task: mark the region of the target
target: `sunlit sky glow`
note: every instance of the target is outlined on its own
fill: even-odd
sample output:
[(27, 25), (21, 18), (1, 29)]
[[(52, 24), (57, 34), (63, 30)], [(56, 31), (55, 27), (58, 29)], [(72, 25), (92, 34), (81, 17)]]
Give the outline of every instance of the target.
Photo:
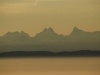
[(34, 36), (35, 34), (40, 32), (41, 31), (45, 28), (52, 27), (56, 33), (57, 32), (59, 34), (69, 35), (72, 30), (74, 26), (76, 26), (81, 29), (83, 30), (92, 32), (93, 31), (100, 31), (100, 0), (37, 0), (37, 2), (36, 4), (36, 0), (0, 0), (0, 36), (4, 35), (6, 32), (11, 31), (9, 32), (19, 31), (23, 31), (27, 32), (30, 36)]

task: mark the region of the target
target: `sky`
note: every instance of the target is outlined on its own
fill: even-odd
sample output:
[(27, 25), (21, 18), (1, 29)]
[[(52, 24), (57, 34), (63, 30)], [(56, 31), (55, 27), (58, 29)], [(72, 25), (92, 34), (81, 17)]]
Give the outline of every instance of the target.
[(34, 36), (38, 33), (40, 32), (45, 28), (47, 28), (52, 27), (56, 33), (60, 34), (69, 35), (75, 26), (76, 26), (80, 29), (91, 32), (96, 31), (100, 31), (100, 0), (0, 0), (0, 36), (1, 36), (8, 32), (20, 31), (24, 31), (30, 35), (30, 36)]

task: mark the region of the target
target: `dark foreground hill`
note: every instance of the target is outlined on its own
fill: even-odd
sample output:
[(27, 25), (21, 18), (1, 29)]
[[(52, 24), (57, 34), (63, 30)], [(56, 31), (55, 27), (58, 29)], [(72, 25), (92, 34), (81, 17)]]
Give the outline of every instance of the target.
[(24, 51), (16, 51), (6, 52), (0, 53), (0, 57), (2, 58), (3, 57), (92, 57), (90, 56), (96, 57), (100, 57), (100, 51), (95, 51), (85, 50), (81, 50), (79, 51), (75, 51), (69, 52), (65, 51), (61, 52), (57, 52), (43, 51), (28, 51), (30, 52)]

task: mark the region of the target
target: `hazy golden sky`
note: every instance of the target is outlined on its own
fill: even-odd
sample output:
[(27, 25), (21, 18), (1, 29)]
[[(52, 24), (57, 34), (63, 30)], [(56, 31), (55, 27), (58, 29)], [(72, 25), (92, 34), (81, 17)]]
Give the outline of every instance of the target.
[(59, 34), (69, 35), (72, 30), (74, 26), (76, 26), (80, 29), (87, 31), (100, 31), (100, 0), (0, 0), (0, 36), (1, 36), (7, 32), (10, 31), (10, 32), (19, 31), (23, 31), (27, 32), (30, 36), (34, 36), (35, 34), (40, 32), (41, 31), (45, 28), (52, 27), (56, 33), (57, 32)]

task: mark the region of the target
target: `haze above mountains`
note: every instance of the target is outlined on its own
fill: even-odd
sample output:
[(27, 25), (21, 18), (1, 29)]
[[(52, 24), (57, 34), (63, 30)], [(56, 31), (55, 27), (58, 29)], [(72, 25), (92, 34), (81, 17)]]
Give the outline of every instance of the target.
[(31, 37), (26, 33), (24, 31), (18, 32), (18, 31), (11, 33), (13, 32), (8, 32), (4, 35), (0, 37), (0, 52), (11, 51), (65, 51), (80, 50), (100, 50), (100, 31), (90, 32), (86, 32), (77, 28), (78, 27), (74, 27), (74, 28), (70, 34), (70, 35), (63, 36), (65, 35), (61, 34), (59, 35), (51, 28), (46, 29), (48, 28), (46, 28), (41, 32), (37, 34), (33, 37)]

